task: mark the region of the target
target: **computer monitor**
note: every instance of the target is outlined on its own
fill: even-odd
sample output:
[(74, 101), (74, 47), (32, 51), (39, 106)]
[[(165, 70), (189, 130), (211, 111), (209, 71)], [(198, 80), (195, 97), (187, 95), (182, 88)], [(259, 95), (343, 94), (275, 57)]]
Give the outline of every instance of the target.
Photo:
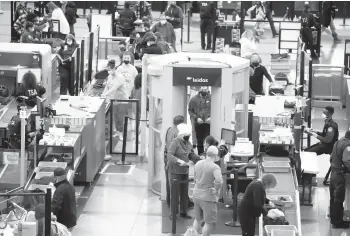
[(224, 140), (226, 144), (231, 145), (235, 145), (236, 137), (236, 132), (235, 130), (225, 129), (227, 128), (222, 128), (221, 133), (221, 139)]
[(42, 72), (40, 68), (19, 68), (17, 71), (17, 83), (22, 83), (22, 79), (25, 74), (30, 71), (31, 72), (36, 76), (37, 82), (38, 83), (42, 82), (41, 81), (41, 72)]

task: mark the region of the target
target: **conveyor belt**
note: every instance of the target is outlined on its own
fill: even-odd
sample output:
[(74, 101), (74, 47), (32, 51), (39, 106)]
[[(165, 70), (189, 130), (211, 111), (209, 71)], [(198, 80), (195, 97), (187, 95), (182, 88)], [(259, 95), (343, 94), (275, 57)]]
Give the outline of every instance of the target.
[(13, 116), (17, 114), (17, 104), (14, 98), (4, 109), (7, 108), (7, 109), (3, 115), (2, 116), (0, 122), (0, 128), (7, 128), (8, 124), (11, 120)]
[(290, 173), (273, 173), (276, 177), (278, 181), (278, 183), (276, 187), (267, 191), (269, 193), (275, 194), (276, 193), (292, 193), (294, 194), (296, 189), (295, 188), (294, 177), (292, 172), (288, 172)]

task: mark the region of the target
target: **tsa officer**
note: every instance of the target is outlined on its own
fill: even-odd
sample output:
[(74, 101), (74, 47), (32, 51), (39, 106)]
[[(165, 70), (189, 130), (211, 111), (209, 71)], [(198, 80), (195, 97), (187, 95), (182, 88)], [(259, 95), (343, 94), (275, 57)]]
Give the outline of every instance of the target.
[(347, 131), (344, 138), (341, 139), (335, 143), (331, 157), (331, 172), (329, 192), (330, 192), (330, 215), (331, 223), (333, 228), (349, 228), (349, 224), (343, 221), (344, 209), (343, 204), (345, 199), (346, 185), (345, 174), (350, 172), (350, 131)]
[[(339, 136), (338, 125), (332, 118), (332, 117), (334, 113), (334, 108), (329, 106), (326, 106), (321, 117), (325, 118), (325, 123), (322, 132), (316, 132), (312, 130), (309, 133), (320, 141), (320, 142), (309, 147), (305, 149), (305, 151), (310, 152), (316, 152), (317, 155), (327, 154), (331, 154), (333, 149), (333, 146), (338, 139)], [(326, 176), (324, 182), (325, 185), (327, 181), (330, 173), (330, 171), (329, 171)]]

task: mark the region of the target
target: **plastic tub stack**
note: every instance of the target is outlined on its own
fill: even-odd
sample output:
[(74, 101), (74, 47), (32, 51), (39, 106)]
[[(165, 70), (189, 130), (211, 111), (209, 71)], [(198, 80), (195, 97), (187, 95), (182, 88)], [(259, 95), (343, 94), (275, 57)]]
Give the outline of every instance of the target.
[(275, 75), (279, 73), (289, 74), (291, 70), (291, 59), (289, 54), (285, 53), (283, 54), (271, 54), (271, 66), (270, 70), (273, 75)]

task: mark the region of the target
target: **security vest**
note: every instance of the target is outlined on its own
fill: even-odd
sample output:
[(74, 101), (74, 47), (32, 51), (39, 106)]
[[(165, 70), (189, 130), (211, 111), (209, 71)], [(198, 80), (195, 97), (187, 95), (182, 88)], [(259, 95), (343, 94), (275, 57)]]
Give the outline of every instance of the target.
[(331, 155), (331, 166), (332, 170), (341, 171), (345, 168), (344, 167), (343, 154), (345, 149), (350, 146), (350, 140), (346, 139), (347, 138), (342, 138), (336, 143), (333, 149), (333, 151)]
[(322, 132), (322, 136), (325, 137), (328, 131), (328, 130), (330, 127), (333, 128), (334, 132), (334, 137), (332, 143), (328, 145), (332, 145), (332, 146), (338, 141), (339, 135), (338, 124), (334, 121), (331, 119), (330, 121), (325, 124)]

